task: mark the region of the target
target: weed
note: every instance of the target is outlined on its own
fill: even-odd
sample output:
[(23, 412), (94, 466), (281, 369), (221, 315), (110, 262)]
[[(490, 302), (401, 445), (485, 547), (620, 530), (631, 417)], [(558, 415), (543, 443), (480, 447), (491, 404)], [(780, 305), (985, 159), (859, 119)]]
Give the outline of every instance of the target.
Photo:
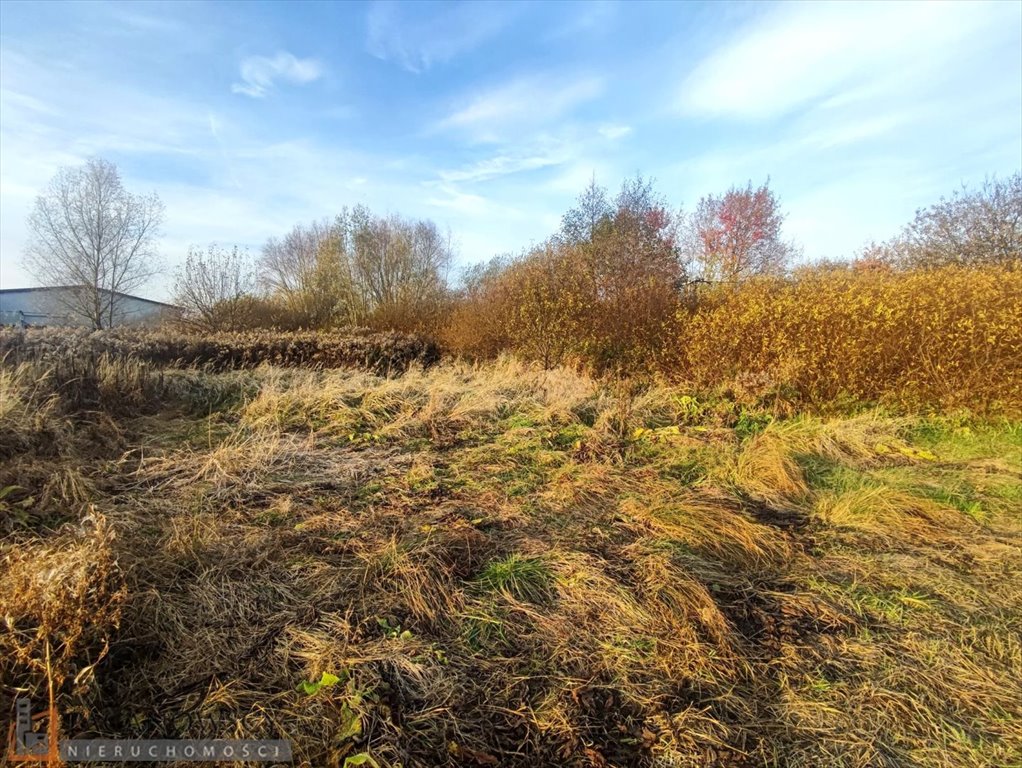
[(549, 566), (541, 557), (526, 557), (513, 552), (508, 557), (488, 563), (476, 581), (481, 588), (498, 592), (518, 600), (538, 603), (543, 601), (550, 595), (552, 577)]

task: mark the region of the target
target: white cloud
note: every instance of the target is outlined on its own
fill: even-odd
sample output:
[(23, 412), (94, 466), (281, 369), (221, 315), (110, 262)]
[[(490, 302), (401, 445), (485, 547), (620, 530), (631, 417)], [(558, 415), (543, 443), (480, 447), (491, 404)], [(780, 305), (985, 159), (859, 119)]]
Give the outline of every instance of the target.
[(475, 48), (496, 35), (518, 11), (513, 5), (479, 4), (466, 3), (453, 5), (444, 10), (438, 10), (432, 6), (424, 13), (415, 3), (374, 2), (367, 15), (367, 50), (372, 56), (385, 61), (394, 60), (407, 70), (417, 74)]
[(625, 175), (612, 165), (605, 155), (598, 155), (599, 159), (591, 158), (584, 158), (565, 166), (555, 175), (543, 184), (543, 188), (546, 192), (551, 193), (569, 201), (581, 193), (594, 178), (599, 185), (613, 185)]
[(577, 107), (596, 98), (603, 92), (604, 83), (599, 77), (587, 76), (571, 79), (531, 76), (516, 79), (490, 90), (478, 93), (468, 98), (464, 104), (434, 125), (434, 130), (459, 130), (467, 132), (477, 141), (497, 141), (500, 137), (517, 133), (524, 128), (546, 124), (563, 117)]
[(775, 7), (697, 65), (684, 81), (679, 98), (679, 108), (688, 115), (756, 120), (780, 116), (819, 100), (844, 100), (847, 92), (902, 90), (913, 84), (932, 80), (935, 67), (961, 62), (960, 42), (985, 39), (977, 30), (1017, 23), (1017, 8), (1008, 3), (829, 3), (789, 3)]
[(263, 56), (251, 56), (244, 59), (240, 66), (240, 74), (242, 81), (231, 85), (232, 92), (246, 95), (255, 98), (263, 98), (272, 90), (277, 82), (284, 82), (294, 84), (304, 84), (317, 80), (322, 74), (322, 66), (315, 59), (300, 59), (288, 52), (281, 51), (271, 58)]
[(558, 43), (565, 39), (575, 39), (582, 35), (590, 37), (606, 35), (614, 30), (614, 22), (622, 9), (620, 3), (615, 0), (588, 0), (590, 2), (574, 4), (566, 22), (547, 31), (544, 39), (549, 42)]
[(426, 204), (431, 206), (450, 209), (463, 214), (478, 215), (487, 212), (490, 206), (486, 198), (477, 194), (463, 192), (452, 186), (444, 185), (439, 188), (441, 196), (433, 195), (425, 200)]
[(893, 113), (851, 121), (842, 121), (826, 126), (820, 126), (817, 130), (807, 129), (805, 143), (814, 148), (825, 150), (881, 139), (890, 135), (913, 120), (913, 116), (908, 110), (900, 113)]
[(441, 170), (438, 175), (443, 182), (456, 183), (471, 183), (485, 181), (499, 177), (558, 165), (565, 161), (566, 156), (563, 151), (554, 150), (546, 153), (518, 155), (512, 154), (500, 154), (455, 170)]
[(600, 126), (597, 130), (600, 135), (609, 140), (616, 140), (624, 137), (630, 134), (633, 129), (629, 126), (620, 124), (607, 124)]
[[(35, 198), (60, 167), (79, 164), (92, 154), (116, 161), (128, 189), (138, 192), (156, 191), (167, 207), (160, 249), (170, 270), (181, 261), (188, 245), (216, 241), (247, 246), (255, 252), (268, 236), (285, 232), (296, 222), (335, 214), (342, 204), (364, 201), (372, 205), (397, 205), (404, 211), (417, 192), (405, 193), (384, 172), (388, 159), (301, 140), (272, 141), (245, 120), (233, 119), (229, 111), (171, 95), (133, 87), (127, 83), (103, 81), (88, 70), (67, 71), (57, 61), (29, 57), (6, 46), (0, 53), (4, 76), (0, 90), (0, 283), (4, 287), (33, 284), (33, 279), (20, 262), (28, 234), (25, 222)], [(163, 275), (142, 291), (157, 299), (169, 295), (169, 275)]]
[[(743, 140), (726, 131), (681, 162), (667, 166), (661, 174), (676, 183), (688, 200), (748, 179), (759, 182), (769, 175), (789, 214), (785, 231), (804, 245), (807, 258), (848, 256), (869, 239), (889, 237), (921, 206), (929, 204), (961, 182), (977, 183), (985, 173), (1016, 169), (1021, 148), (1017, 124), (990, 116), (1017, 114), (1022, 106), (1022, 70), (1018, 69), (1022, 5), (978, 3), (786, 4), (772, 7), (694, 68), (684, 84), (678, 105), (683, 115), (757, 123), (756, 131)], [(998, 61), (1015, 61), (991, 78), (992, 65)]]

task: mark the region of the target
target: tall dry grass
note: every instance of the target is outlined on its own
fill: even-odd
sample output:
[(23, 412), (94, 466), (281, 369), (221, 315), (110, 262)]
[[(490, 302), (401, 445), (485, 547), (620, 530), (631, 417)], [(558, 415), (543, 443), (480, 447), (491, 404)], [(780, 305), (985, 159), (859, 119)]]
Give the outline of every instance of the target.
[(66, 328), (43, 328), (23, 331), (0, 327), (0, 354), (10, 362), (35, 362), (68, 364), (77, 357), (88, 363), (99, 358), (136, 360), (161, 366), (198, 367), (220, 371), (254, 367), (263, 364), (285, 367), (321, 368), (357, 368), (384, 374), (401, 373), (413, 365), (429, 366), (438, 361), (441, 352), (434, 342), (420, 336), (395, 332), (375, 333), (354, 328), (344, 332), (305, 332), (259, 331), (210, 333), (190, 333), (164, 329), (117, 328), (104, 331)]

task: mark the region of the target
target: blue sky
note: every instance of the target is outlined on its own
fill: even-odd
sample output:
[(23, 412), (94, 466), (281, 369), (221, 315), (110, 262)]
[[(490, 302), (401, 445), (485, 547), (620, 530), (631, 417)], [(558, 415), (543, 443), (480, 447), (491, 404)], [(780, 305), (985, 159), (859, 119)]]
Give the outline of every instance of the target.
[[(170, 272), (191, 244), (240, 244), (255, 255), (266, 238), (353, 204), (433, 219), (452, 233), (462, 264), (542, 241), (592, 175), (611, 188), (638, 171), (656, 178), (660, 191), (674, 204), (690, 210), (701, 195), (769, 176), (788, 213), (786, 234), (804, 245), (806, 257), (845, 257), (870, 239), (890, 236), (921, 207), (960, 185), (1022, 168), (1022, 3), (578, 3), (448, 4), (408, 3), (0, 3), (0, 286), (32, 284), (20, 263), (31, 202), (59, 167), (97, 154), (117, 163), (130, 190), (158, 192), (167, 208), (161, 249)], [(171, 278), (164, 276), (145, 292), (166, 297)]]

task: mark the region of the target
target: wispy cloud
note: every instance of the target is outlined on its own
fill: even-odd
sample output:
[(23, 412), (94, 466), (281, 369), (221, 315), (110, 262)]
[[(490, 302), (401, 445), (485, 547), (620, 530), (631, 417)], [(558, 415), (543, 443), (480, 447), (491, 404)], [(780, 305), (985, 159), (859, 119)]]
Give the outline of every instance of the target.
[(256, 98), (264, 98), (274, 87), (277, 82), (284, 82), (294, 84), (304, 84), (317, 80), (323, 73), (321, 65), (314, 59), (301, 59), (288, 52), (280, 51), (274, 57), (258, 56), (250, 56), (241, 61), (240, 70), (241, 81), (231, 85), (232, 92)]
[(449, 209), (463, 214), (478, 215), (485, 213), (490, 207), (489, 201), (484, 197), (478, 194), (463, 192), (453, 186), (447, 185), (442, 185), (437, 188), (438, 194), (432, 195), (425, 200), (426, 204), (435, 207)]
[(567, 39), (596, 34), (602, 35), (613, 30), (613, 23), (621, 8), (621, 4), (615, 0), (590, 0), (585, 3), (574, 4), (566, 22), (547, 31), (546, 39), (552, 42), (558, 42)]
[(518, 11), (513, 5), (458, 3), (438, 12), (435, 6), (421, 7), (414, 3), (403, 4), (381, 0), (371, 6), (367, 15), (367, 51), (378, 59), (395, 61), (406, 70), (417, 74), (474, 49), (500, 32)]
[(606, 124), (601, 126), (596, 130), (600, 135), (609, 140), (616, 140), (624, 137), (628, 135), (632, 132), (631, 126), (620, 124)]
[(559, 165), (567, 158), (564, 152), (555, 150), (551, 152), (520, 155), (504, 153), (479, 161), (458, 169), (440, 171), (439, 176), (444, 182), (455, 183), (469, 183), (480, 182), (508, 175)]
[[(75, 4), (56, 17), (37, 4), (0, 3), (0, 281), (7, 285), (31, 281), (18, 264), (33, 199), (59, 167), (103, 155), (120, 166), (130, 190), (156, 190), (168, 207), (162, 251), (172, 267), (190, 244), (214, 239), (252, 249), (297, 222), (331, 215), (343, 204), (431, 217), (452, 231), (466, 262), (517, 249), (556, 231), (560, 214), (593, 176), (610, 188), (637, 171), (653, 175), (670, 201), (690, 205), (702, 195), (768, 175), (790, 214), (786, 230), (810, 255), (844, 255), (867, 239), (894, 231), (917, 208), (962, 183), (1016, 169), (1022, 155), (1022, 7), (1018, 4), (734, 4), (711, 12), (690, 4), (587, 5), (566, 4), (253, 5), (243, 26), (204, 4), (170, 4), (128, 10), (145, 16), (116, 20), (117, 4)], [(330, 90), (329, 72), (363, 72), (345, 83), (343, 100)], [(224, 81), (220, 68), (232, 49), (261, 55), (226, 59), (235, 74)], [(337, 45), (337, 29), (367, 36), (353, 45)], [(163, 64), (153, 51), (178, 51), (174, 68)], [(84, 28), (90, 32), (71, 48), (65, 42)], [(303, 49), (283, 41), (301, 33)]]
[(1010, 4), (964, 3), (887, 3), (859, 4), (835, 2), (829, 3), (779, 5), (757, 18), (729, 42), (698, 64), (683, 82), (678, 104), (684, 113), (697, 116), (757, 120), (781, 116), (815, 101), (840, 98), (844, 92), (865, 89), (900, 89), (913, 82), (933, 76), (935, 64), (950, 63), (958, 57), (957, 43), (967, 38), (977, 39), (977, 29), (996, 23)]
[(495, 88), (474, 94), (433, 127), (438, 130), (455, 129), (467, 131), (480, 141), (496, 141), (500, 136), (527, 126), (537, 126), (563, 118), (575, 108), (598, 97), (603, 91), (604, 85), (601, 77), (587, 76), (571, 79), (532, 76), (516, 79)]

